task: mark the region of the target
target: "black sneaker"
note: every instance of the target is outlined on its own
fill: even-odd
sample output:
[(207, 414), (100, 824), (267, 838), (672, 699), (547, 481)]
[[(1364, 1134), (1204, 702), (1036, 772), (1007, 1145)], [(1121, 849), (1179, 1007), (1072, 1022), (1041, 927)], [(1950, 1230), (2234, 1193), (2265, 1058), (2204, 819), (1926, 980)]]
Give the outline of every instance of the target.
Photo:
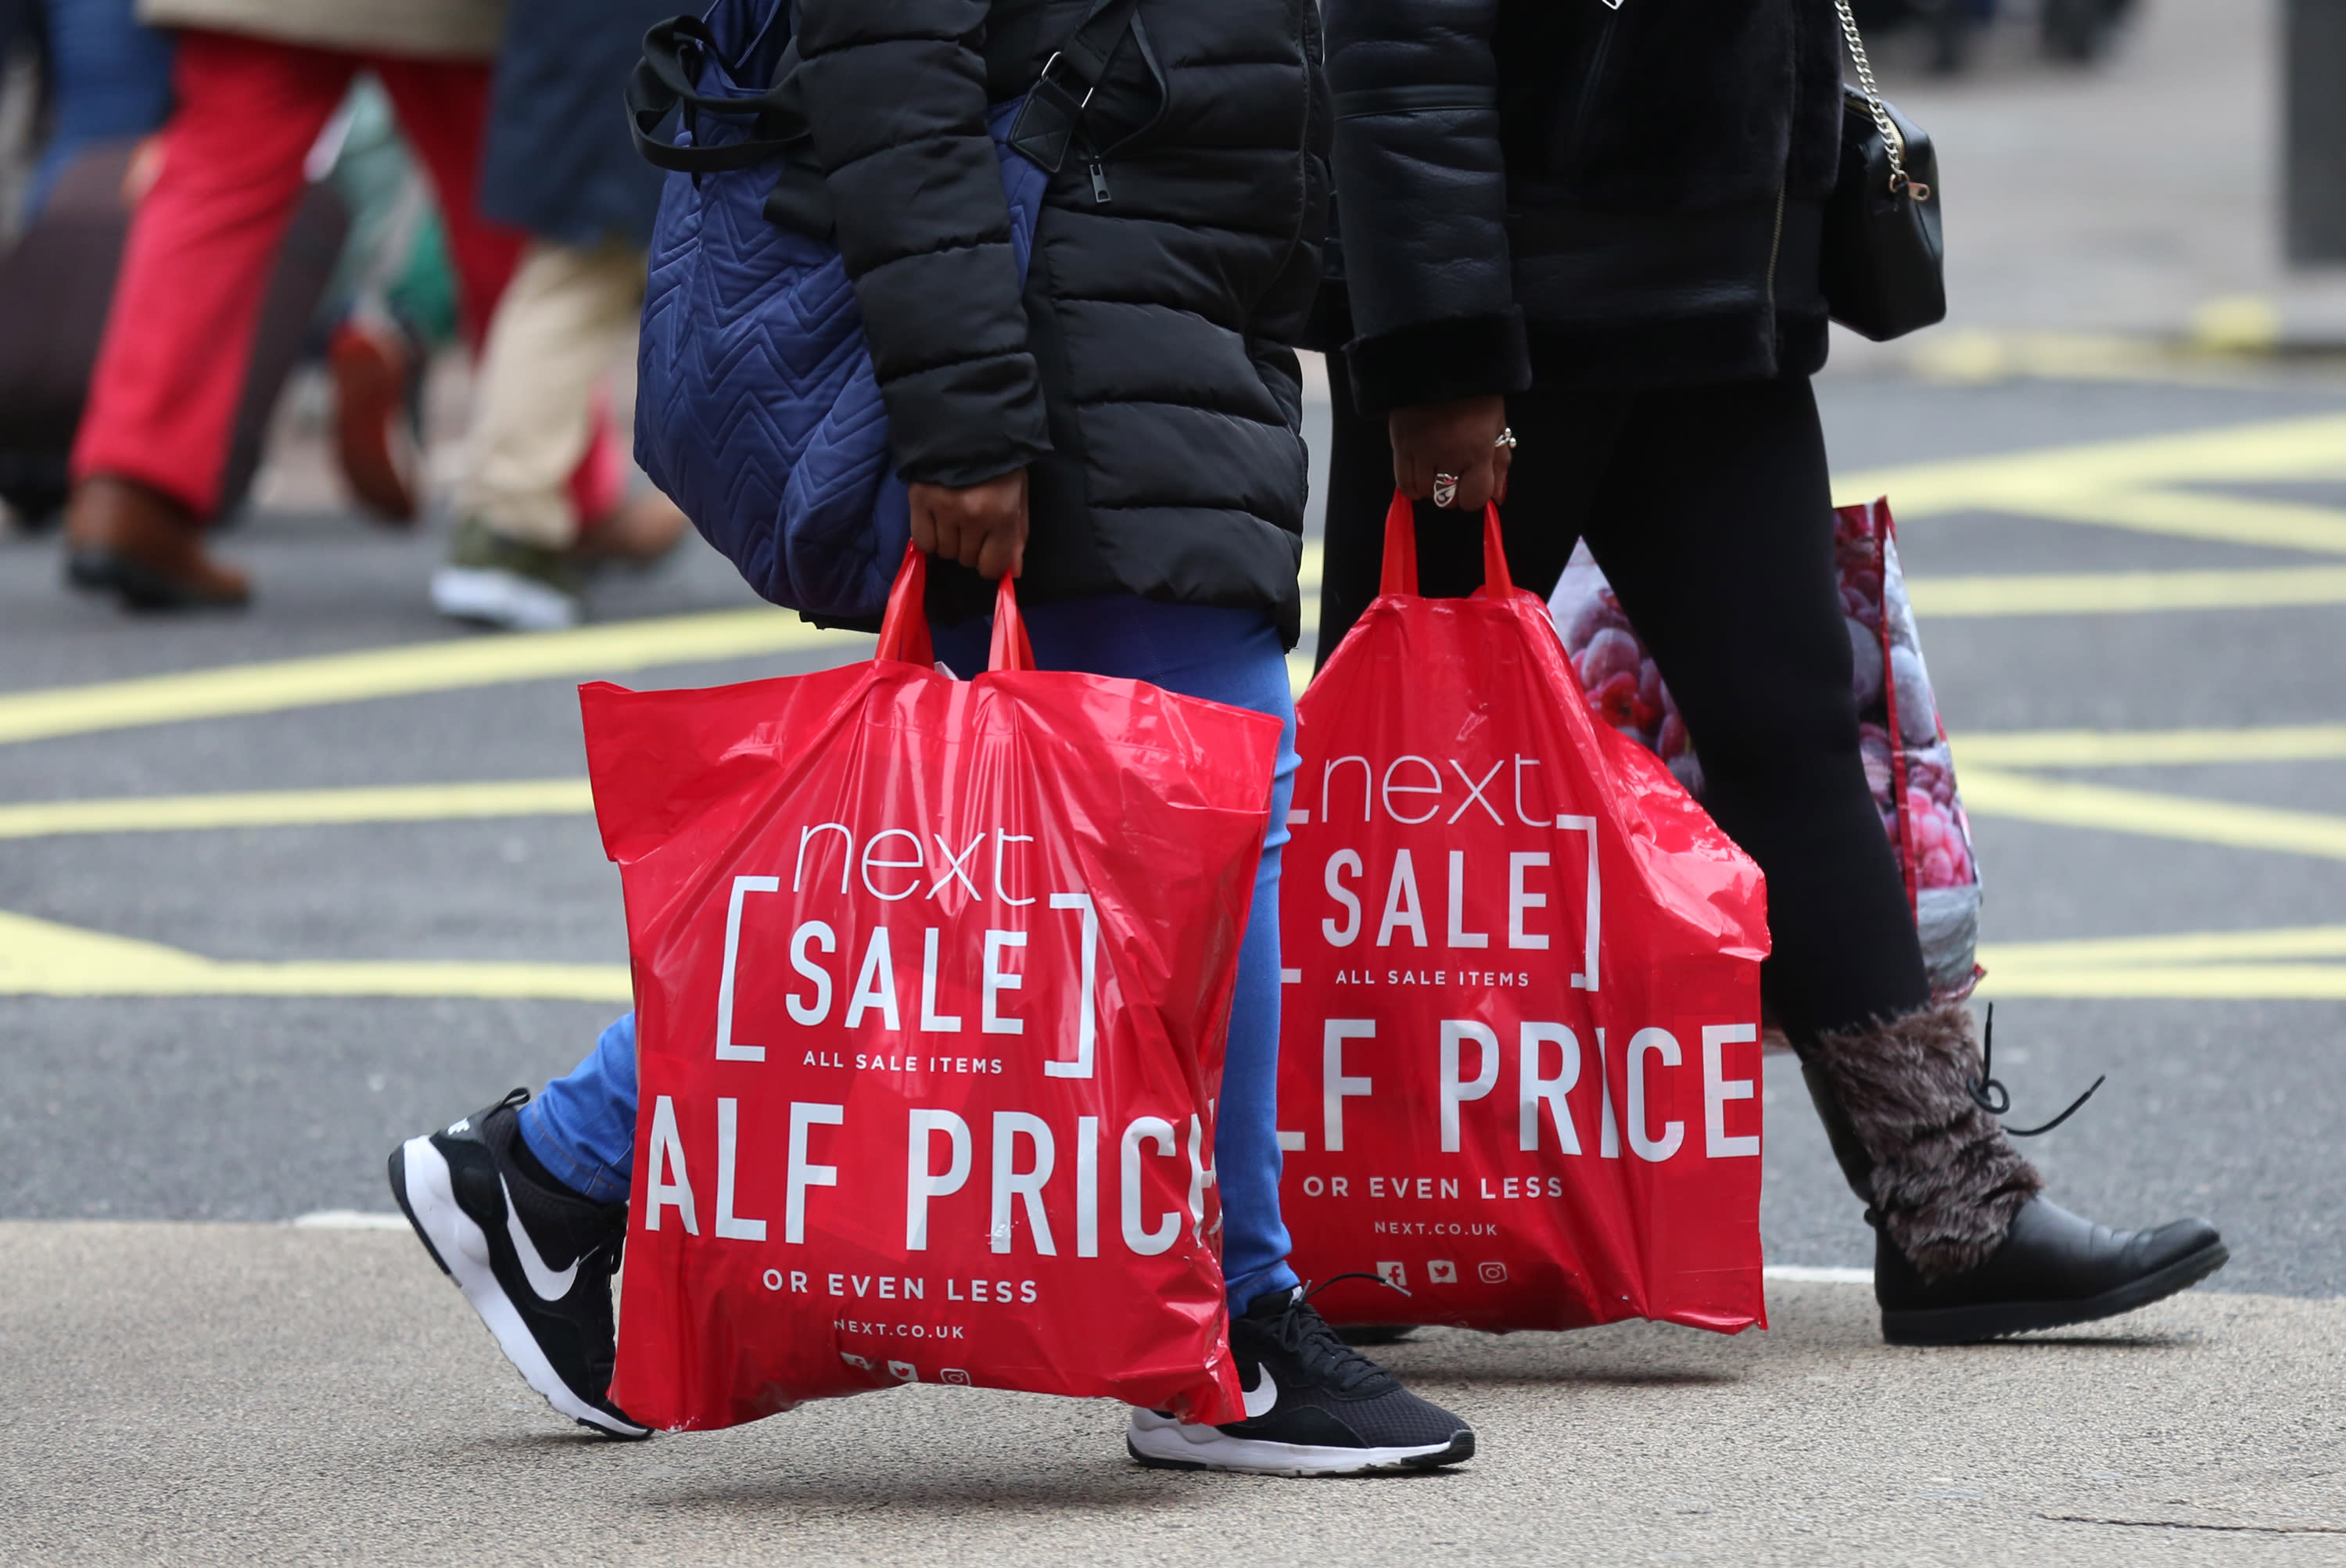
[(395, 1199), (436, 1263), (455, 1282), (515, 1368), (558, 1410), (598, 1433), (638, 1440), (650, 1434), (607, 1398), (617, 1349), (610, 1282), (618, 1264), (627, 1219), (626, 1204), (601, 1204), (531, 1176), (517, 1165), (518, 1108), (529, 1096), (518, 1088), (500, 1102), (443, 1130), (405, 1141), (389, 1158), (389, 1179)]
[(1350, 1346), (1307, 1302), (1300, 1288), (1260, 1297), (1230, 1323), (1229, 1340), (1245, 1393), (1247, 1420), (1219, 1426), (1185, 1424), (1162, 1412), (1136, 1409), (1127, 1431), (1127, 1451), (1144, 1466), (1280, 1475), (1352, 1475), (1433, 1469), (1470, 1460), (1475, 1451), (1474, 1433), (1462, 1419), (1409, 1392), (1398, 1380)]

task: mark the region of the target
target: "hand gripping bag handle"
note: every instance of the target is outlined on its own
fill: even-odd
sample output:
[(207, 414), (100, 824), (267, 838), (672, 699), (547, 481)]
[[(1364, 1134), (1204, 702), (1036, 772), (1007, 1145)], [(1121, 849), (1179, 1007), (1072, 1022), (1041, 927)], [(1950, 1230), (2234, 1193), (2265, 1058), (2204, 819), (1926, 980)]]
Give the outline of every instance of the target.
[[(1413, 504), (1407, 496), (1396, 489), (1387, 514), (1380, 593), (1385, 595), (1419, 595)], [(1505, 559), (1497, 504), (1486, 504), (1483, 527), (1486, 596), (1501, 599), (1512, 594), (1514, 587)]]
[[(874, 657), (933, 667), (935, 658), (925, 612), (926, 555), (915, 545), (908, 545), (905, 559), (892, 587)], [(989, 664), (990, 671), (1033, 671), (1035, 667), (1031, 645), (1017, 606), (1013, 579), (1007, 574), (999, 581)]]

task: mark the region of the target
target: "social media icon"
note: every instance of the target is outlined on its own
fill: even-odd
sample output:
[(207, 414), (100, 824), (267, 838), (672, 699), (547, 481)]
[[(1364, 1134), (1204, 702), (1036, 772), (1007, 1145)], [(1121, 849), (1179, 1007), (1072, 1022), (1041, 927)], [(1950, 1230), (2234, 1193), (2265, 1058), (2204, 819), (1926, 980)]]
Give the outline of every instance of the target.
[(1429, 1282), (1434, 1284), (1454, 1284), (1457, 1282), (1456, 1266), (1454, 1260), (1436, 1259), (1428, 1261), (1427, 1269)]
[(842, 1352), (842, 1359), (845, 1363), (868, 1372), (872, 1369), (871, 1363), (867, 1359), (852, 1353)]
[(1484, 1262), (1479, 1265), (1479, 1274), (1483, 1283), (1496, 1284), (1505, 1282), (1508, 1278), (1508, 1270), (1503, 1262)]
[(1403, 1263), (1397, 1261), (1381, 1261), (1376, 1264), (1376, 1271), (1380, 1279), (1398, 1288), (1406, 1289), (1406, 1274)]
[(918, 1374), (915, 1367), (911, 1363), (892, 1359), (887, 1362), (887, 1369), (890, 1375), (903, 1382), (918, 1382)]
[(946, 1384), (959, 1386), (971, 1386), (970, 1375), (965, 1369), (948, 1368), (941, 1369), (940, 1374), (941, 1380)]

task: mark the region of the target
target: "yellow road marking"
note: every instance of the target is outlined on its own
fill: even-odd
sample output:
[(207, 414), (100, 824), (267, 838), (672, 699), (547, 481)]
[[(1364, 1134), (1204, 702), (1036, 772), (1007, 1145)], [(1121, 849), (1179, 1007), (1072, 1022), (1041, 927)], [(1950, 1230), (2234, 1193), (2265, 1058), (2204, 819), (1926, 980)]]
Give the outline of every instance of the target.
[(2346, 1000), (2346, 963), (2308, 962), (2304, 960), (2346, 959), (2346, 926), (2331, 925), (2259, 930), (1982, 944), (1978, 959), (1990, 973), (1981, 988), (1983, 995), (2076, 998)]
[(778, 609), (758, 608), (656, 618), (566, 631), (504, 637), (469, 637), (0, 695), (0, 743), (537, 679), (611, 675), (655, 666), (715, 661), (779, 654), (843, 654), (870, 645), (853, 634), (819, 630)]
[(2023, 967), (1999, 972), (1993, 950), (1984, 949), (1982, 960), (1990, 972), (1978, 989), (1983, 999), (2026, 997), (2038, 998), (2142, 1000), (2346, 1000), (2346, 964), (2249, 964), (2180, 966), (2171, 969), (2116, 967), (2107, 969)]
[(85, 997), (230, 995), (294, 997), (435, 997), (572, 1000), (628, 1004), (632, 998), (631, 978), (625, 965), (449, 961), (261, 962), (212, 960), (169, 946), (0, 911), (0, 994)]
[(2346, 860), (2346, 817), (2225, 802), (2066, 780), (2045, 779), (1999, 769), (1971, 767), (1959, 769), (1958, 780), (1966, 809), (1972, 814), (2325, 858)]
[(2185, 610), (2255, 608), (2346, 603), (2346, 565), (2282, 568), (1990, 575), (1909, 579), (1909, 590), (1915, 610), (1927, 620), (2032, 616), (2126, 614)]
[[(85, 834), (591, 814), (591, 791), (585, 779), (536, 779), (76, 799), (0, 806), (0, 840)], [(2243, 728), (2116, 732), (2059, 730), (1958, 734), (1953, 740), (1968, 799), (1983, 815), (2020, 815), (2028, 806), (2011, 807), (2002, 769), (2248, 763), (2346, 759), (2346, 723)], [(1300, 651), (1289, 660), (1297, 679), (1309, 674), (1310, 657)], [(2226, 810), (2259, 809), (2198, 801)], [(2145, 798), (2127, 790), (2131, 802)]]
[(80, 834), (403, 821), (592, 813), (591, 789), (584, 778), (83, 799), (0, 806), (0, 840)]
[[(2232, 836), (2212, 838), (2202, 819), (2168, 815), (2164, 835), (2259, 848), (2300, 848), (2298, 839), (2272, 843), (2273, 833), (2298, 834), (2304, 821), (2331, 831), (2341, 819), (2115, 789), (2099, 798), (2076, 796), (2074, 786), (2008, 773), (2007, 769), (2249, 763), (2346, 759), (2346, 723), (2226, 729), (2205, 728), (2124, 732), (2059, 730), (1957, 734), (1953, 742), (1968, 805), (1982, 815), (2029, 817), (2051, 809), (2058, 820), (2135, 831), (2111, 817), (2106, 802), (2116, 796), (2137, 822), (2147, 801), (2161, 811), (2175, 804), (2222, 812)], [(71, 835), (592, 814), (591, 790), (585, 778), (529, 779), (72, 799), (0, 806), (0, 840)], [(2240, 812), (2261, 824), (2254, 843), (2236, 837)], [(1310, 674), (1310, 656), (1300, 649), (1290, 657), (1290, 673), (1300, 681)]]
[(2346, 555), (2346, 511), (2308, 504), (2176, 490), (2113, 489), (2076, 492), (2048, 487), (1992, 505), (1992, 509), (2025, 515), (2176, 537)]
[(1834, 491), (1844, 501), (1863, 501), (1887, 493), (1894, 514), (1904, 519), (1972, 509), (2008, 510), (2025, 514), (2049, 496), (2139, 491), (2159, 485), (2346, 477), (2346, 414), (2325, 415), (2198, 430), (1856, 472), (1836, 478)]
[(2147, 731), (2057, 730), (1957, 733), (1953, 738), (1960, 781), (1969, 786), (1971, 768), (2098, 768), (2346, 759), (2346, 724), (2310, 724), (2227, 729), (2194, 728)]
[[(566, 1000), (629, 1005), (631, 978), (625, 965), (442, 961), (216, 961), (171, 946), (0, 912), (0, 995), (101, 998), (230, 995), (265, 997)], [(1980, 957), (1990, 971), (1984, 995), (2073, 998), (2346, 1000), (2346, 963), (2189, 962), (2196, 959), (2346, 957), (2346, 926), (1984, 945)]]
[(2046, 941), (1984, 946), (1982, 958), (2009, 969), (2113, 968), (2132, 965), (2164, 965), (2233, 962), (2346, 958), (2346, 924)]
[(2057, 380), (2119, 381), (2235, 388), (2270, 385), (2271, 371), (2267, 340), (2224, 330), (2178, 343), (2114, 335), (2048, 332), (1993, 333), (1976, 330), (1955, 330), (1919, 341), (1908, 357), (1912, 372), (1926, 381), (1977, 385), (2022, 377)]

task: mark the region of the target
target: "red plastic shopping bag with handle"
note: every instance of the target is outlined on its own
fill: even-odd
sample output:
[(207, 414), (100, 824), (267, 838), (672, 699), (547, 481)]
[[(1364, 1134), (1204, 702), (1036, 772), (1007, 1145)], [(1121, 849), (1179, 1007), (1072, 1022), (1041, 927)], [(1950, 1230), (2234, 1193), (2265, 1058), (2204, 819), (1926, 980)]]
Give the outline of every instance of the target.
[(1212, 1422), (1241, 1419), (1241, 1397), (1229, 1358), (1212, 1165), (1214, 1115), (1240, 940), (1267, 824), (1279, 721), (1136, 682), (1035, 669), (1007, 581), (999, 592), (991, 671), (965, 683), (934, 669), (922, 607), (925, 559), (913, 552), (896, 583), (875, 660), (832, 670), (703, 690), (635, 692), (598, 683), (582, 693), (597, 816), (608, 853), (622, 866), (638, 1013), (639, 1106), (613, 1400), (642, 1421), (669, 1429), (733, 1425), (817, 1399), (920, 1381), (1113, 1398)]
[(1761, 1122), (1759, 966), (1769, 949), (1761, 876), (1650, 752), (1592, 718), (1544, 603), (1509, 583), (1495, 508), (1484, 517), (1486, 586), (1464, 600), (1417, 596), (1412, 507), (1398, 496), (1388, 517), (1382, 591), (1299, 702), (1298, 772), (1281, 900), (1285, 989), (1280, 1096), (1283, 1207), (1305, 1278), (1376, 1277), (1332, 1283), (1318, 1300), (1337, 1323), (1446, 1323), (1488, 1329), (1562, 1329), (1640, 1316), (1730, 1332), (1764, 1321), (1758, 1213)]

